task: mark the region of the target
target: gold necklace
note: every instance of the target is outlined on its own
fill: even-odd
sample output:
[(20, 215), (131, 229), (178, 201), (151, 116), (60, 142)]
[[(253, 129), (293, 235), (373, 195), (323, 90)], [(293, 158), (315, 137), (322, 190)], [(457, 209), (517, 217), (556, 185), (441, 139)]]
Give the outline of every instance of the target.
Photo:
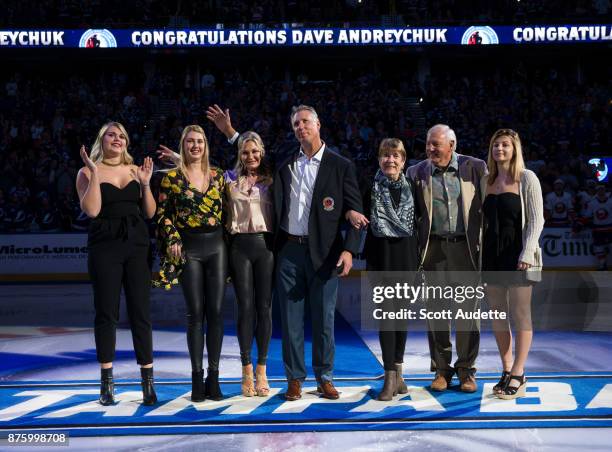
[(103, 160), (102, 159), (101, 163), (107, 166), (115, 167), (119, 166), (123, 164), (122, 162), (116, 163), (108, 163), (107, 161)]

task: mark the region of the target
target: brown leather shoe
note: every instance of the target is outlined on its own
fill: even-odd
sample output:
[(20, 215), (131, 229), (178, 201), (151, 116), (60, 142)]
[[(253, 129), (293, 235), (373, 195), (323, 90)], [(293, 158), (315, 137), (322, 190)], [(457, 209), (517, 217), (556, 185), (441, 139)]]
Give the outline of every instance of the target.
[(460, 382), (460, 389), (462, 392), (471, 393), (476, 392), (477, 388), (477, 385), (475, 376), (471, 374), (465, 374), (459, 376)]
[(317, 392), (321, 393), (321, 397), (328, 399), (335, 400), (339, 398), (339, 393), (335, 388), (332, 382), (328, 381), (324, 381), (319, 384), (317, 388)]
[(285, 399), (288, 401), (293, 401), (297, 400), (301, 398), (301, 381), (295, 379), (290, 381), (289, 379), (288, 388), (285, 394)]
[(434, 391), (445, 391), (448, 387), (450, 383), (450, 379), (449, 379), (443, 374), (439, 372), (437, 372), (435, 377), (430, 386), (430, 388)]

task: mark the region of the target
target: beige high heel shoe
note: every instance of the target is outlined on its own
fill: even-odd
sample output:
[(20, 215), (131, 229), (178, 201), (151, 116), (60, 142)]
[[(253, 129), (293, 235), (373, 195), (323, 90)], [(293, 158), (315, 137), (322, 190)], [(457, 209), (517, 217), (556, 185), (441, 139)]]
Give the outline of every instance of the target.
[(266, 366), (257, 365), (255, 374), (256, 376), (256, 384), (255, 389), (257, 396), (264, 397), (269, 396), (270, 389), (266, 375)]
[(242, 378), (241, 385), (242, 395), (246, 397), (252, 397), (256, 395), (254, 384), (253, 373), (253, 369), (251, 364), (242, 367)]

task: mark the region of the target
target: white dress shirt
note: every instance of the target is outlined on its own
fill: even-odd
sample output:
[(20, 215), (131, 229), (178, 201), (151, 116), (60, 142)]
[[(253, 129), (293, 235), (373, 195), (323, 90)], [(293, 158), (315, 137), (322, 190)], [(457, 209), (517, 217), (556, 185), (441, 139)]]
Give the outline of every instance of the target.
[(297, 160), (289, 166), (291, 177), (289, 207), (288, 218), (282, 218), (281, 227), (291, 235), (304, 236), (308, 235), (308, 226), (313, 194), (316, 180), (318, 172), (325, 149), (325, 144), (323, 144), (316, 154), (309, 159), (301, 148)]

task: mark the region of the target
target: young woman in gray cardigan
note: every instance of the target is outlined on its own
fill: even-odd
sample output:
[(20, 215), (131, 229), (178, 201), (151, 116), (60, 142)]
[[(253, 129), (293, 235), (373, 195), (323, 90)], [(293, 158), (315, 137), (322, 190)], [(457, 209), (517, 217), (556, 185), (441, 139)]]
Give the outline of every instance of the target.
[(512, 344), (513, 337), (508, 316), (505, 320), (493, 320), (493, 327), (504, 371), (499, 381), (492, 390), (496, 396), (503, 399), (512, 399), (525, 396), (526, 382), (524, 367), (532, 343), (531, 308), (532, 285), (541, 279), (541, 252), (538, 242), (544, 223), (542, 192), (538, 178), (533, 172), (525, 168), (520, 139), (514, 130), (502, 129), (495, 132), (490, 142), (487, 165), (489, 173), (481, 185), (484, 191), (483, 198), (484, 228), (482, 260), (483, 280), (487, 283), (486, 294), (491, 309), (506, 312), (512, 317), (515, 328), (515, 353), (513, 358)]

